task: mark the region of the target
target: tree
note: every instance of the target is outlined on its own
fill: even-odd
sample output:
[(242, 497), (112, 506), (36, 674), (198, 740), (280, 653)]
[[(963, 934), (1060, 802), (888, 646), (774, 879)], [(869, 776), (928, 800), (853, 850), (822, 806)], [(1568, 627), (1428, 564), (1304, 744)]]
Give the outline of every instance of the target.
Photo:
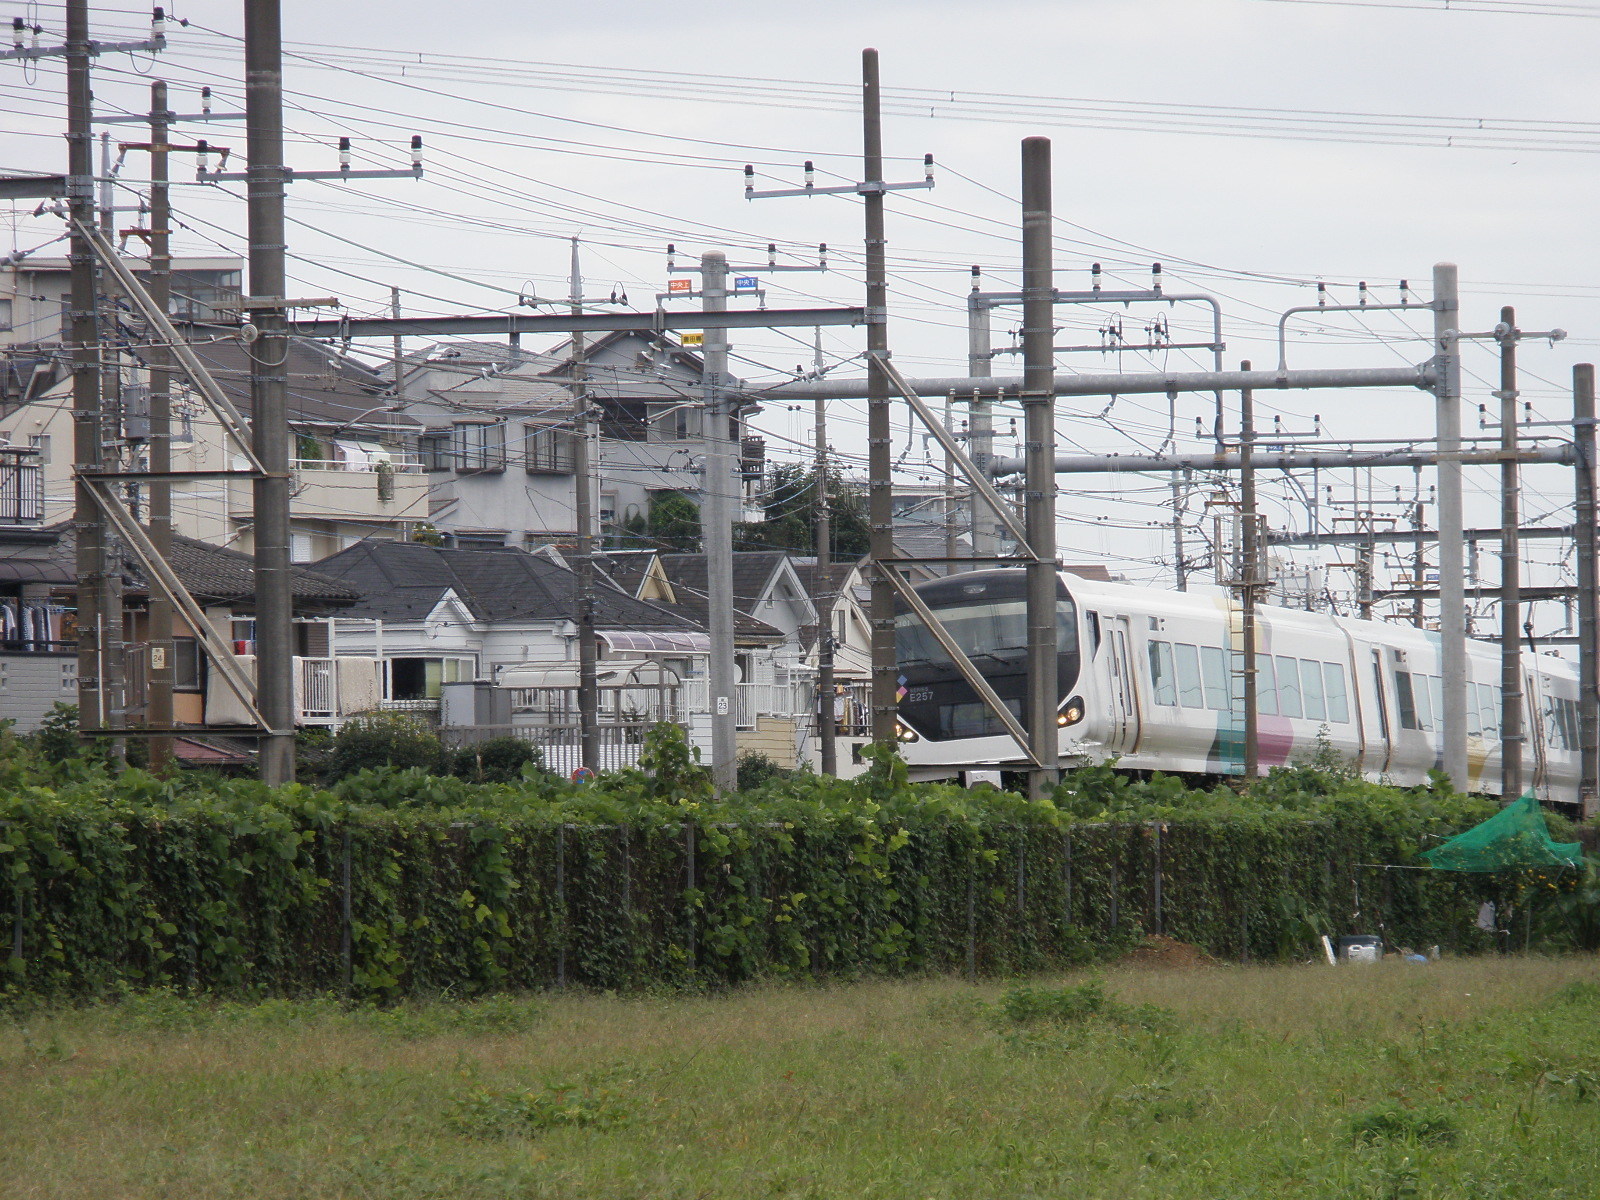
[(680, 493), (664, 491), (652, 494), (648, 514), (648, 533), (658, 550), (691, 552), (700, 549), (701, 529), (700, 510), (696, 504)]
[[(774, 464), (767, 475), (764, 507), (765, 521), (736, 526), (736, 548), (743, 550), (776, 549), (807, 556), (815, 552), (815, 528), (817, 517), (816, 472), (796, 463)], [(846, 484), (835, 471), (824, 469), (823, 477), (829, 505), (831, 528), (831, 554), (836, 560), (847, 561), (866, 555), (869, 544), (869, 529), (863, 499), (856, 489)]]

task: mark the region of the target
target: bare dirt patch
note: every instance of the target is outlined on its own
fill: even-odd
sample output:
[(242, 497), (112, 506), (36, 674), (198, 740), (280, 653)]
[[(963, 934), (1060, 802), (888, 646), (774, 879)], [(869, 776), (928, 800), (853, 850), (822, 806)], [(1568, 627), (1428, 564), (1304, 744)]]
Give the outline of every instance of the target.
[(1115, 965), (1145, 969), (1184, 970), (1216, 966), (1217, 961), (1198, 947), (1163, 935), (1149, 935), (1135, 948), (1115, 960)]

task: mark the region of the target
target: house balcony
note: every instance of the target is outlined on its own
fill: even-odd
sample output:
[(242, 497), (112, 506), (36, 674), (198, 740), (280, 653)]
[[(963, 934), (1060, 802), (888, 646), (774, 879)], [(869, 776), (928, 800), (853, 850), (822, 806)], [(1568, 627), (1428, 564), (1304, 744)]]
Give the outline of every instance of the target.
[[(419, 462), (396, 455), (394, 461), (381, 463), (365, 462), (336, 463), (322, 460), (294, 460), (291, 464), (292, 508), (295, 514), (330, 521), (345, 519), (382, 523), (424, 520), (428, 513), (428, 479)], [(230, 514), (237, 519), (249, 519), (253, 510), (253, 495), (250, 480), (230, 481), (228, 503)]]

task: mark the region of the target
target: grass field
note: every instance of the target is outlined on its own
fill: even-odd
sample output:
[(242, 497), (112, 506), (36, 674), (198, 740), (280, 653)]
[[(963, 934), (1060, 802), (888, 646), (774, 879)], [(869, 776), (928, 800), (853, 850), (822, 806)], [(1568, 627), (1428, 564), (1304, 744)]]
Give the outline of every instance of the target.
[(0, 1018), (0, 1197), (15, 1198), (501, 1198), (510, 1197), (657, 1198), (1194, 1197), (1592, 1198), (1600, 1194), (1600, 971), (1593, 959), (1507, 959), (1405, 965), (1107, 971), (1101, 995), (1081, 977), (974, 986), (947, 980), (751, 990), (711, 997), (548, 996), (349, 1012), (330, 1002), (203, 1005), (170, 995), (138, 996), (119, 1005)]

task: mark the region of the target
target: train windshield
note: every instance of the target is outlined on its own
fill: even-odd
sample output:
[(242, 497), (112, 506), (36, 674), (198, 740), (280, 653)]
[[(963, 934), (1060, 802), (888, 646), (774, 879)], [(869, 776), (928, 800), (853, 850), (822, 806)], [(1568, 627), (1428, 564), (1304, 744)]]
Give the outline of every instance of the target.
[[(1027, 720), (1026, 658), (1027, 632), (1024, 572), (1017, 569), (952, 576), (920, 585), (917, 590), (949, 636), (975, 666), (1010, 712), (1025, 725)], [(921, 736), (941, 740), (1005, 734), (1005, 725), (967, 681), (939, 641), (915, 613), (902, 607), (896, 617), (896, 651), (903, 694), (899, 708), (902, 719)], [(1076, 608), (1064, 586), (1057, 585), (1057, 652), (1059, 699), (1065, 701), (1077, 679), (1079, 667)]]
[[(1009, 662), (1025, 658), (1027, 643), (1026, 604), (1022, 599), (984, 605), (931, 606), (944, 629), (963, 652), (984, 671), (984, 659)], [(902, 666), (924, 663), (951, 663), (951, 659), (935, 636), (915, 613), (901, 613), (896, 620), (897, 659)], [(1057, 653), (1075, 650), (1076, 630), (1072, 601), (1057, 602)]]

